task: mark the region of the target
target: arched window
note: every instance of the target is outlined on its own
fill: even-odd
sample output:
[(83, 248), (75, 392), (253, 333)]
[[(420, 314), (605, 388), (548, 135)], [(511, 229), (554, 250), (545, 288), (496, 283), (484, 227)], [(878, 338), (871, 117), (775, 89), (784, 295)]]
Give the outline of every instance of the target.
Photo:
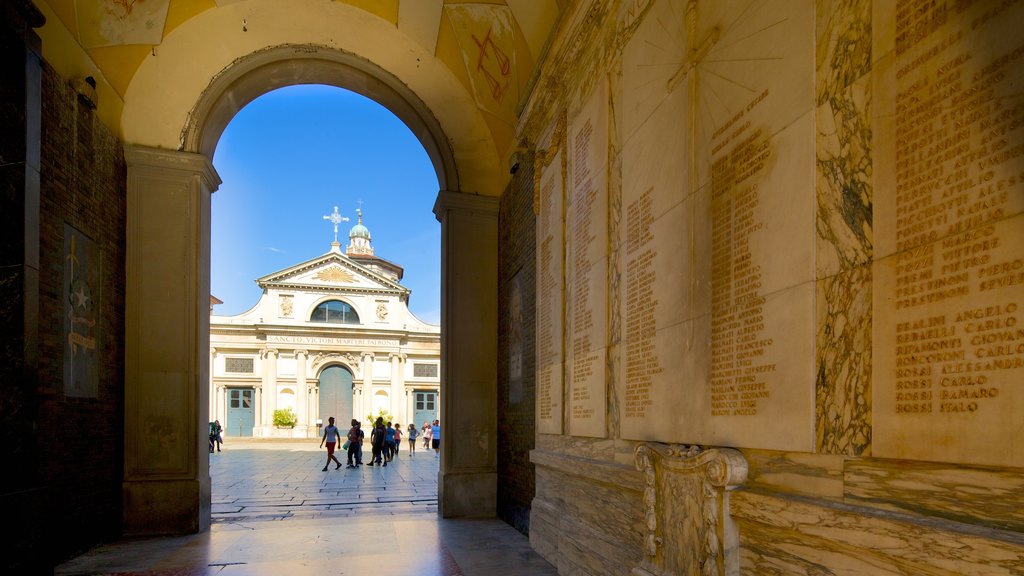
[(353, 307), (347, 303), (337, 300), (330, 300), (319, 304), (312, 313), (310, 321), (314, 322), (352, 324), (359, 324), (359, 318)]

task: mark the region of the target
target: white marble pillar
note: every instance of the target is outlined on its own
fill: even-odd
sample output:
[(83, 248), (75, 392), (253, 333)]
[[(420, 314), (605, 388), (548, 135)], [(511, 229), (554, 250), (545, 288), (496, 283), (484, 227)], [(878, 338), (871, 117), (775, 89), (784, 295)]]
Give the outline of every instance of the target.
[(442, 435), (439, 480), (439, 512), (444, 517), (494, 517), (497, 505), (497, 235), (498, 198), (445, 191), (440, 191), (433, 211), (442, 225), (441, 379)]
[(216, 419), (220, 421), (226, 433), (227, 430), (226, 407), (227, 406), (226, 389), (225, 385), (217, 384), (215, 387), (215, 395), (214, 395), (216, 407), (214, 411)]
[(405, 361), (406, 355), (399, 353), (392, 353), (388, 355), (391, 362), (390, 397), (390, 406), (389, 411), (394, 422), (401, 422), (404, 417), (402, 413), (404, 401), (404, 377)]
[(262, 404), (262, 393), (263, 389), (261, 384), (256, 384), (254, 387), (254, 396), (253, 400), (254, 412), (254, 419), (256, 430), (254, 430), (254, 436), (258, 436), (259, 428), (263, 413)]
[(266, 432), (263, 436), (270, 436), (274, 428), (273, 421), (273, 414), (277, 407), (277, 397), (278, 393), (277, 384), (277, 360), (279, 352), (275, 349), (266, 349), (263, 353), (263, 362), (262, 381), (264, 392), (264, 397), (265, 407), (263, 420), (260, 424)]
[(306, 366), (308, 351), (304, 350), (295, 350), (296, 364), (296, 407), (299, 427), (307, 427), (310, 423), (308, 418), (309, 414), (307, 410), (308, 405), (307, 398), (307, 385)]
[(217, 401), (217, 387), (215, 383), (215, 379), (216, 373), (215, 369), (217, 350), (211, 347), (209, 351), (209, 366), (208, 371), (209, 375), (208, 384), (209, 410), (209, 420), (213, 420), (218, 418), (219, 408)]
[[(125, 367), (124, 476), (123, 487), (123, 536), (198, 532), (209, 528), (211, 498), (208, 453), (209, 394), (210, 196), (221, 182), (208, 158), (198, 154), (126, 145), (127, 177)], [(153, 431), (159, 429), (161, 441), (153, 442)]]
[(362, 392), (360, 399), (359, 419), (362, 420), (365, 416), (371, 412), (372, 408), (368, 399), (372, 394), (374, 353), (370, 352), (362, 352), (363, 368), (363, 375)]

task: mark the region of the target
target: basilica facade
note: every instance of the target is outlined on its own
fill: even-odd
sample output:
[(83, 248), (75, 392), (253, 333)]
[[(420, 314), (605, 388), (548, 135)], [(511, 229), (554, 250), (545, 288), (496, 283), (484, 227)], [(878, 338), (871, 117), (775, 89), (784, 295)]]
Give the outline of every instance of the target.
[[(349, 243), (344, 252), (337, 241), (322, 255), (255, 280), (264, 292), (257, 304), (247, 311), (233, 316), (210, 315), (210, 420), (219, 420), (227, 437), (318, 437), (332, 415), (343, 428), (353, 418), (365, 421), (371, 415), (388, 414), (395, 424), (420, 423), (438, 418), (440, 378), (440, 327), (419, 321), (408, 309), (410, 290), (400, 284), (404, 272), (400, 266), (374, 255), (369, 231), (363, 224), (360, 210), (357, 224), (349, 231)], [(274, 413), (290, 409), (296, 425), (274, 425)]]

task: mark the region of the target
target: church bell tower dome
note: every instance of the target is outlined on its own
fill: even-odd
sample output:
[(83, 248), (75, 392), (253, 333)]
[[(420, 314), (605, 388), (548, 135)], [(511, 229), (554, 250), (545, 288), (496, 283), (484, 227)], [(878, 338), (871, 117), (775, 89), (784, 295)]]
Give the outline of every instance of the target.
[(349, 233), (350, 243), (346, 251), (347, 254), (358, 254), (373, 255), (373, 249), (371, 245), (371, 234), (367, 227), (362, 224), (362, 213), (361, 209), (357, 209), (358, 223), (351, 228)]

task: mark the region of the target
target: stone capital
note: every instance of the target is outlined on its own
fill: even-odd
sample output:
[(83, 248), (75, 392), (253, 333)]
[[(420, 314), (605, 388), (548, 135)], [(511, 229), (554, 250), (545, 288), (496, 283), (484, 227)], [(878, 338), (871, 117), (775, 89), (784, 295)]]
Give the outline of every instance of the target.
[(443, 190), (438, 192), (433, 211), (438, 221), (443, 222), (445, 215), (451, 212), (473, 213), (480, 217), (496, 218), (499, 207), (499, 198), (495, 197)]
[(130, 171), (144, 172), (150, 175), (155, 175), (160, 173), (191, 174), (198, 175), (203, 185), (211, 192), (216, 191), (221, 183), (221, 179), (209, 159), (205, 156), (200, 154), (126, 144), (124, 148), (125, 158)]

